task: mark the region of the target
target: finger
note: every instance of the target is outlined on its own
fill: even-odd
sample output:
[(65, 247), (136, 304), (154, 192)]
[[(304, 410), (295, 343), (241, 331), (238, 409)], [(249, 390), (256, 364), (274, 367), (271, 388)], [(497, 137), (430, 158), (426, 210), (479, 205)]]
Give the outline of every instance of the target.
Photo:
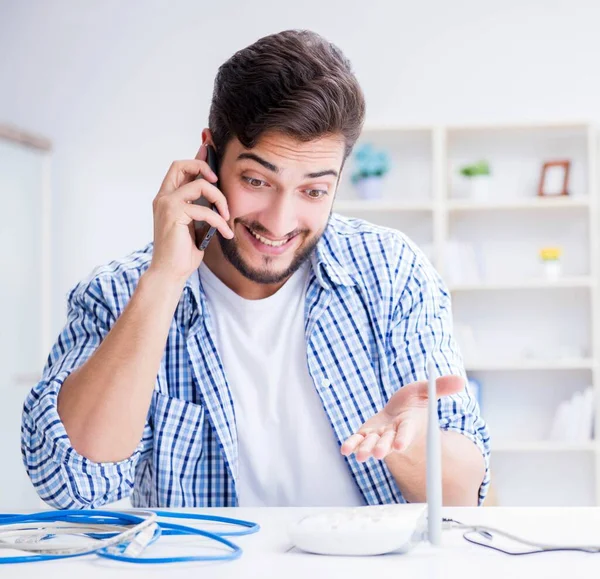
[(365, 436), (358, 433), (351, 436), (345, 441), (341, 447), (341, 453), (345, 456), (351, 455), (365, 438)]
[(372, 452), (374, 448), (380, 437), (381, 436), (377, 433), (374, 432), (367, 435), (356, 451), (356, 457), (359, 462), (363, 462), (372, 456)]
[(171, 194), (174, 198), (187, 202), (195, 201), (201, 197), (205, 198), (211, 203), (216, 205), (219, 212), (226, 220), (230, 218), (227, 201), (223, 193), (214, 185), (204, 180), (198, 180), (185, 184), (176, 191)]
[(161, 185), (158, 196), (160, 196), (171, 193), (183, 185), (194, 180), (200, 175), (210, 182), (217, 182), (217, 177), (204, 160), (193, 159), (191, 160), (182, 160), (173, 162), (170, 167)]
[(390, 453), (392, 449), (392, 445), (395, 439), (396, 433), (394, 430), (388, 430), (381, 436), (374, 449), (373, 454), (374, 457), (381, 460)]
[(406, 451), (410, 447), (415, 435), (415, 427), (412, 421), (408, 420), (405, 420), (398, 426), (393, 443), (393, 450), (400, 452)]
[(185, 224), (187, 225), (192, 220), (205, 222), (214, 227), (216, 227), (225, 238), (231, 239), (235, 236), (233, 232), (226, 221), (218, 214), (211, 209), (191, 204), (185, 204), (184, 212), (189, 219)]

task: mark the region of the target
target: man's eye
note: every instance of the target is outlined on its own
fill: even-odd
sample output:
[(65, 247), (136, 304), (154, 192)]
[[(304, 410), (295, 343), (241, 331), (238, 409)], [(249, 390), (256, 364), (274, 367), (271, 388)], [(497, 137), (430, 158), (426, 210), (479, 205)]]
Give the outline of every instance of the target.
[(308, 189), (310, 190), (306, 190), (308, 196), (314, 199), (318, 199), (326, 195), (327, 195), (327, 191), (323, 190), (315, 189)]
[(266, 185), (266, 182), (257, 178), (247, 177), (243, 176), (245, 177), (241, 177), (252, 187), (257, 188)]

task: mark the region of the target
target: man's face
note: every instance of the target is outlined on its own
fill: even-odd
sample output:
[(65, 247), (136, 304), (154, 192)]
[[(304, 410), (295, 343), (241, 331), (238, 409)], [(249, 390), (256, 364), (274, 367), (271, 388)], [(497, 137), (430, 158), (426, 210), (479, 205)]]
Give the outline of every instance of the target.
[(219, 186), (227, 199), (231, 217), (229, 223), (236, 236), (230, 240), (218, 236), (223, 253), (239, 272), (254, 283), (275, 284), (285, 281), (309, 256), (327, 226), (343, 162), (344, 141), (342, 136), (329, 136), (303, 143), (279, 133), (268, 133), (251, 149), (245, 149), (236, 137), (228, 143), (219, 170)]

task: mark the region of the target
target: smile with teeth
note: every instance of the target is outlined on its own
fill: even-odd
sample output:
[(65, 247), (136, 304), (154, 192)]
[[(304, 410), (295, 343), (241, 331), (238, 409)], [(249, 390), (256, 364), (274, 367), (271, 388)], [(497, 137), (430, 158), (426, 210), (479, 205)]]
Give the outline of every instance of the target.
[(291, 238), (288, 238), (284, 240), (278, 241), (272, 241), (260, 235), (252, 230), (247, 228), (250, 233), (263, 244), (273, 247), (280, 247), (286, 244)]

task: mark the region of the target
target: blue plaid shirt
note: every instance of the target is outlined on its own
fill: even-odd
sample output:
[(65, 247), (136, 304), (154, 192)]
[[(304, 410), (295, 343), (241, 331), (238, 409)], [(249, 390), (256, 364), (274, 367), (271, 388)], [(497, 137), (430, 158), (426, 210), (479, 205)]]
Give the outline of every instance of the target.
[[(114, 463), (96, 463), (78, 454), (71, 445), (57, 411), (57, 394), (66, 377), (90, 357), (121, 314), (151, 260), (152, 245), (97, 270), (69, 293), (68, 321), (51, 352), (42, 378), (25, 400), (22, 425), (22, 451), (25, 468), (42, 499), (58, 508), (95, 508), (131, 494), (134, 507), (235, 506), (238, 453), (235, 410), (217, 348), (203, 290), (197, 271), (187, 282), (173, 318), (140, 445), (129, 459)], [(332, 427), (340, 444), (385, 405), (394, 392), (406, 384), (426, 378), (426, 360), (432, 356), (439, 374), (464, 374), (462, 360), (452, 336), (451, 301), (440, 277), (418, 248), (399, 232), (357, 220), (334, 215), (311, 257), (312, 268), (306, 294), (305, 333), (309, 371)], [(440, 428), (462, 433), (476, 444), (485, 458), (486, 474), (478, 496), (482, 503), (489, 483), (489, 435), (476, 401), (467, 389), (437, 402)], [(351, 456), (345, 460), (366, 504), (406, 502), (385, 462), (373, 458), (362, 464)]]

